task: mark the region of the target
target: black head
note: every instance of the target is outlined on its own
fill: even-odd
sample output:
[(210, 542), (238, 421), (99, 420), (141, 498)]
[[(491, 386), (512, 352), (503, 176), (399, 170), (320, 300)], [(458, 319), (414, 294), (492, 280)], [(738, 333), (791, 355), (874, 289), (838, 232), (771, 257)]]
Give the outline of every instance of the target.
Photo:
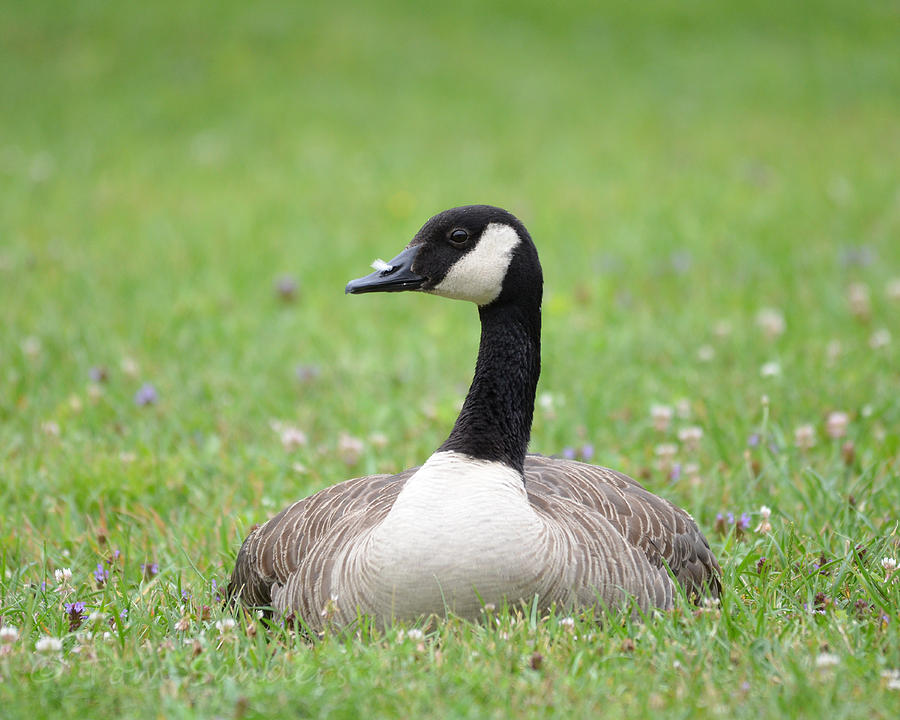
[(519, 301), (527, 298), (541, 302), (542, 274), (536, 250), (528, 232), (517, 218), (503, 209), (486, 205), (456, 207), (438, 214), (427, 221), (402, 253), (374, 273), (349, 283), (345, 292), (354, 293), (385, 291), (418, 290), (451, 298), (471, 301), (482, 307), (498, 302)]

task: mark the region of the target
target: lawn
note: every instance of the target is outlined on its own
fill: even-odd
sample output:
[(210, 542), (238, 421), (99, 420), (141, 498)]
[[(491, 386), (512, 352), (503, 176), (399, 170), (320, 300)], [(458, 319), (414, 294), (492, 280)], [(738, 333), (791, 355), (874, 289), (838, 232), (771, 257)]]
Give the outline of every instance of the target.
[[(882, 2), (459, 2), (432, 9), (421, 3), (72, 2), (0, 0), (0, 701), (4, 717), (563, 717), (895, 717), (900, 703), (900, 575), (889, 568), (900, 555), (900, 77), (898, 6)], [(312, 645), (292, 631), (226, 613), (219, 600), (243, 535), (288, 503), (347, 477), (417, 465), (445, 438), (470, 379), (479, 336), (473, 307), (417, 295), (343, 296), (344, 283), (401, 249), (430, 214), (474, 201), (506, 206), (531, 229), (545, 269), (543, 368), (531, 447), (537, 453), (574, 455), (627, 472), (693, 514), (722, 563), (726, 592), (719, 606), (680, 607), (641, 622), (498, 607), (479, 622), (330, 634)]]

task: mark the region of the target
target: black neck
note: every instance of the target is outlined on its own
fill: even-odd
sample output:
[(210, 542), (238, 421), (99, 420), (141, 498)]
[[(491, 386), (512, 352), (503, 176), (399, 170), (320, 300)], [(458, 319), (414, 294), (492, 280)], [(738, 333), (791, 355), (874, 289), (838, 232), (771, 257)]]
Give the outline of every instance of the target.
[(540, 373), (540, 312), (539, 303), (533, 307), (507, 303), (493, 304), (479, 308), (482, 331), (475, 373), (462, 409), (450, 435), (439, 449), (455, 451), (480, 459), (500, 461), (522, 473), (531, 429), (536, 388)]

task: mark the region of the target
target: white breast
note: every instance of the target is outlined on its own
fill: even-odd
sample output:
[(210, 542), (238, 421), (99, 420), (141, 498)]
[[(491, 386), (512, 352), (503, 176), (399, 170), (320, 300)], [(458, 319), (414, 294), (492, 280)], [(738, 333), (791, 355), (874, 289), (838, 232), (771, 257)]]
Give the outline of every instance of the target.
[(528, 503), (521, 474), (501, 463), (477, 460), (455, 452), (437, 452), (407, 482), (384, 522), (373, 533), (368, 549), (367, 575), (373, 581), (370, 590), (377, 614), (383, 618), (405, 619), (450, 610), (465, 616), (476, 616), (483, 602), (500, 603), (505, 598), (512, 602), (533, 595), (538, 587), (545, 541), (542, 522)]

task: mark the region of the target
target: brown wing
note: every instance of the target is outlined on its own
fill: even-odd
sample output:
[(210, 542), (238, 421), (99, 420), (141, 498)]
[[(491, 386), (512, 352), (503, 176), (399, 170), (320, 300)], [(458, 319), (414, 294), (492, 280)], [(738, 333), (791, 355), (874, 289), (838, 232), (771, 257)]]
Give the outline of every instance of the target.
[(346, 526), (338, 535), (350, 540), (355, 534), (375, 525), (386, 516), (406, 481), (419, 468), (412, 468), (396, 475), (375, 475), (349, 479), (296, 502), (250, 532), (239, 550), (231, 580), (227, 589), (227, 597), (253, 607), (272, 606), (275, 596), (283, 596), (283, 586), (296, 575), (302, 560), (340, 525)]
[(610, 469), (578, 462), (529, 454), (525, 462), (526, 488), (533, 505), (538, 497), (562, 497), (594, 510), (607, 519), (631, 545), (640, 549), (654, 567), (660, 567), (665, 563), (690, 598), (708, 593), (718, 598), (720, 590), (720, 569), (705, 538), (690, 515), (670, 502), (651, 493), (630, 477)]

